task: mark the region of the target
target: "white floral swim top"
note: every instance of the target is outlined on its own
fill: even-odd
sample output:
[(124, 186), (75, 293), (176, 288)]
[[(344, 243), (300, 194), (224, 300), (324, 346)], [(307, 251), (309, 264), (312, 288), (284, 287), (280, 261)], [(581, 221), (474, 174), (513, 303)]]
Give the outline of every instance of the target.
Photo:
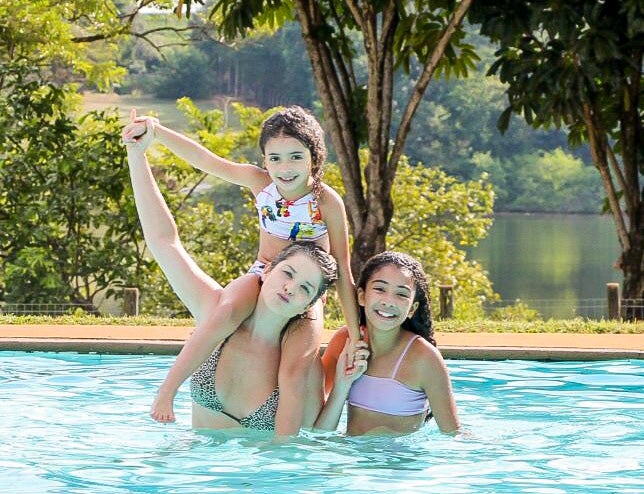
[(276, 184), (273, 182), (257, 194), (255, 203), (257, 208), (261, 228), (268, 233), (284, 240), (315, 240), (328, 233), (326, 224), (322, 219), (317, 200), (312, 192), (294, 201), (285, 200), (278, 191)]

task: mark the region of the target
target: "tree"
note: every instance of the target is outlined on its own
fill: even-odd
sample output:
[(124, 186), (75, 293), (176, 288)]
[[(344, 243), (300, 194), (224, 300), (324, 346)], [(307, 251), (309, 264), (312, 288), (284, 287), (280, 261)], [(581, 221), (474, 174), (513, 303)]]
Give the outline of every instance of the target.
[[(345, 185), (345, 203), (354, 239), (352, 266), (357, 273), (365, 259), (386, 248), (386, 237), (394, 212), (394, 202), (391, 195), (394, 180), (414, 114), (432, 77), (439, 74), (465, 75), (476, 58), (471, 46), (465, 42), (461, 23), (472, 0), (399, 2), (394, 0), (367, 1), (311, 0), (223, 0), (216, 3), (210, 13), (220, 31), (229, 39), (245, 35), (260, 25), (277, 26), (297, 16), (311, 64), (326, 123)], [(394, 74), (397, 68), (409, 69), (413, 63), (420, 67), (419, 76), (406, 101), (397, 101), (404, 109), (396, 127), (393, 122)], [(364, 145), (369, 149), (369, 159), (364, 171), (365, 180), (363, 184), (358, 150)], [(361, 78), (354, 61), (359, 53), (365, 53), (367, 77)], [(192, 3), (205, 3), (200, 0), (185, 3), (188, 11)]]
[[(438, 300), (438, 284), (453, 284), (458, 301), (458, 317), (466, 317), (480, 312), (481, 302), (496, 298), (483, 267), (475, 261), (467, 261), (464, 247), (473, 247), (486, 235), (490, 225), (494, 199), (492, 188), (485, 175), (477, 180), (462, 182), (448, 175), (438, 167), (425, 167), (421, 162), (412, 166), (403, 154), (392, 193), (396, 211), (386, 238), (389, 248), (406, 252), (420, 259), (431, 281), (430, 288), (433, 300)], [(331, 164), (325, 174), (325, 180), (340, 192), (344, 191), (339, 167)], [(360, 154), (363, 168), (369, 159), (364, 149)]]
[(601, 177), (606, 195), (606, 210), (612, 214), (622, 252), (618, 264), (624, 275), (623, 292), (626, 298), (644, 298), (644, 191), (640, 182), (644, 169), (644, 147), (642, 143), (642, 63), (644, 51), (644, 8), (640, 0), (577, 0), (566, 2), (549, 1), (481, 0), (471, 9), (470, 20), (481, 25), (481, 33), (499, 44), (496, 61), (489, 69), (489, 74), (498, 74), (502, 82), (508, 84), (507, 94), (509, 105), (499, 118), (499, 128), (507, 129), (511, 113), (522, 115), (526, 122), (537, 128), (564, 127), (569, 130), (569, 141), (575, 145), (585, 141), (589, 143), (593, 162)]
[(212, 30), (210, 26), (198, 23), (177, 22), (171, 25), (145, 27), (138, 25), (136, 21), (142, 9), (151, 5), (162, 8), (171, 9), (171, 0), (140, 0), (136, 2), (85, 0), (13, 0), (0, 3), (0, 63), (23, 60), (28, 60), (43, 73), (47, 72), (50, 81), (60, 83), (75, 80), (94, 84), (103, 91), (126, 74), (124, 67), (118, 67), (116, 63), (117, 42), (127, 37), (141, 39), (158, 50), (164, 48), (158, 37), (159, 33), (173, 33), (174, 43), (187, 42), (185, 35), (199, 33), (203, 35)]
[(0, 95), (0, 263), (3, 278), (0, 282), (0, 297), (9, 302), (32, 303), (63, 301), (90, 307), (91, 312), (97, 311), (94, 305), (96, 294), (112, 295), (117, 287), (130, 284), (140, 276), (147, 264), (143, 256), (143, 245), (128, 179), (128, 171), (123, 148), (120, 142), (120, 125), (116, 114), (90, 113), (77, 121), (70, 116), (73, 112), (69, 91), (39, 77), (29, 64), (0, 64), (0, 79), (3, 83)]

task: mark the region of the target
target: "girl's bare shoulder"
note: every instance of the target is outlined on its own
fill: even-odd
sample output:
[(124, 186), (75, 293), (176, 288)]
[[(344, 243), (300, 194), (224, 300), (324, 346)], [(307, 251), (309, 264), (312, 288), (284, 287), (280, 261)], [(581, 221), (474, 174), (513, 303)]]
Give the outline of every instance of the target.
[(409, 357), (413, 362), (415, 367), (422, 371), (425, 371), (444, 367), (444, 360), (439, 350), (427, 340), (421, 337), (416, 339), (409, 350)]
[(321, 185), (321, 191), (319, 197), (318, 202), (321, 207), (331, 207), (344, 206), (342, 198), (337, 191), (327, 184), (323, 183)]

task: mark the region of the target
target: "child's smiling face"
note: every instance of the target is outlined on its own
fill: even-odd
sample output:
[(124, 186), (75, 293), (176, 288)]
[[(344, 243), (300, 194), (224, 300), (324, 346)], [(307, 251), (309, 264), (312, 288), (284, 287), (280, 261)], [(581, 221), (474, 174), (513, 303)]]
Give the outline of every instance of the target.
[(358, 303), (364, 307), (367, 323), (375, 329), (389, 330), (398, 328), (407, 318), (412, 316), (419, 304), (415, 301), (416, 288), (412, 274), (406, 269), (390, 264), (386, 264), (375, 271), (367, 282), (364, 289), (358, 287)]
[(298, 139), (291, 137), (275, 137), (268, 140), (265, 147), (264, 161), (266, 169), (280, 191), (295, 198), (306, 193), (312, 182), (311, 171), (312, 162), (310, 150)]

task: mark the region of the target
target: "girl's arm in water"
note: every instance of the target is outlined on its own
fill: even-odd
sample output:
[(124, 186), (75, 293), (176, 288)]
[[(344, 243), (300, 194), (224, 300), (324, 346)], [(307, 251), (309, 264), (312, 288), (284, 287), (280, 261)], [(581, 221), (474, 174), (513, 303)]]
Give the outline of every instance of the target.
[(348, 225), (344, 204), (338, 193), (324, 183), (321, 195), (321, 214), (327, 226), (331, 254), (336, 258), (338, 265), (338, 278), (336, 285), (339, 299), (344, 317), (349, 331), (350, 343), (348, 348), (349, 354), (353, 354), (356, 343), (360, 340), (359, 315), (355, 285), (351, 270)]
[(328, 398), (317, 419), (314, 428), (318, 430), (336, 430), (340, 417), (353, 382), (366, 371), (368, 352), (365, 341), (359, 342), (355, 352), (351, 357), (354, 361), (354, 366), (347, 375), (346, 369), (349, 358), (347, 353), (350, 342), (345, 327), (334, 334), (324, 354), (323, 363), (325, 374), (325, 389), (330, 390)]
[(216, 176), (228, 182), (250, 188), (255, 194), (270, 183), (270, 178), (265, 170), (252, 164), (242, 164), (231, 161), (219, 156), (195, 141), (175, 131), (160, 124), (156, 118), (148, 117), (139, 117), (125, 129), (124, 134), (125, 139), (143, 135), (151, 124), (153, 137), (179, 157), (202, 171)]
[(418, 343), (414, 343), (415, 350), (420, 352), (411, 354), (415, 359), (415, 363), (420, 372), (421, 380), (420, 385), (428, 397), (432, 413), (441, 432), (448, 434), (454, 434), (458, 433), (460, 426), (449, 374), (443, 358), (438, 349), (426, 341), (422, 340), (423, 345), (420, 349)]

